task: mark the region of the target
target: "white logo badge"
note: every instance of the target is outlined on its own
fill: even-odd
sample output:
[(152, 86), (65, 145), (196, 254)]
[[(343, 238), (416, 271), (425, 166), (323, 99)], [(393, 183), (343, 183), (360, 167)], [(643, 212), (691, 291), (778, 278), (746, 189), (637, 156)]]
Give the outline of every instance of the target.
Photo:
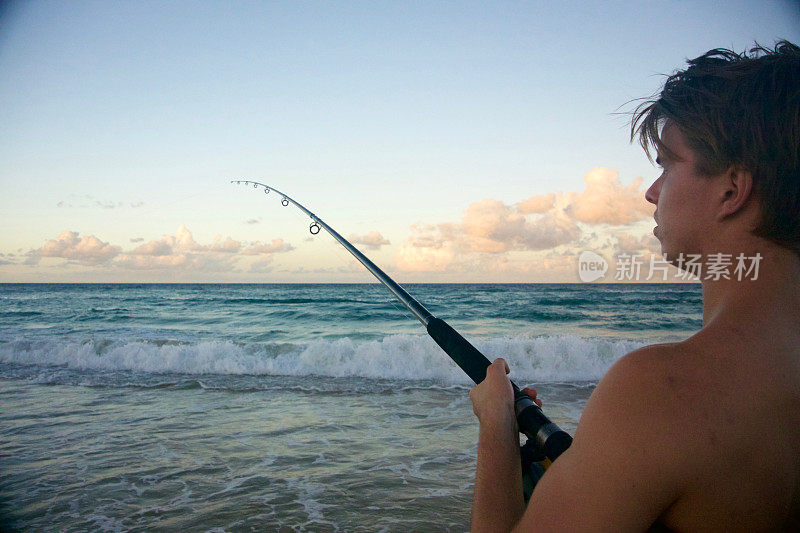
[(582, 281), (587, 283), (595, 281), (604, 277), (608, 269), (608, 264), (605, 258), (594, 252), (590, 251), (584, 251), (580, 254), (578, 264), (579, 276)]

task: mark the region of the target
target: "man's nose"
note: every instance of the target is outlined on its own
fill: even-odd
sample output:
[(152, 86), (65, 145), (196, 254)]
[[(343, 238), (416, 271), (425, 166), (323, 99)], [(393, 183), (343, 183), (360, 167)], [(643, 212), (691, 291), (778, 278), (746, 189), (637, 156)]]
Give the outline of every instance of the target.
[(661, 184), (661, 177), (659, 177), (649, 188), (646, 192), (645, 197), (647, 201), (655, 205), (657, 204), (660, 192)]

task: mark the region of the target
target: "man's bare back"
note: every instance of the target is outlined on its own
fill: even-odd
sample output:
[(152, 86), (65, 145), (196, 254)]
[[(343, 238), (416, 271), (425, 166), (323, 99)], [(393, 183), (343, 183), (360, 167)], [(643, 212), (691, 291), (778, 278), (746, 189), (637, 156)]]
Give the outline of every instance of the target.
[(684, 531), (725, 530), (757, 531), (800, 528), (800, 359), (797, 349), (800, 344), (800, 328), (785, 331), (754, 322), (744, 327), (737, 321), (736, 326), (712, 324), (687, 341), (655, 347), (642, 356), (641, 364), (666, 381), (667, 420), (654, 419), (654, 424), (684, 427), (680, 442), (674, 444), (683, 452), (673, 465), (679, 469), (677, 476), (686, 480), (679, 496), (661, 515), (659, 521), (671, 529)]

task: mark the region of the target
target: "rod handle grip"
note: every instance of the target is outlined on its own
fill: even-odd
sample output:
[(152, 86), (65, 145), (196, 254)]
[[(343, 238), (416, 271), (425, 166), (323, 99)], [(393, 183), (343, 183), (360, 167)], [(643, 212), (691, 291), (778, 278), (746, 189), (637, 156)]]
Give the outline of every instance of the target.
[(487, 358), (459, 333), (443, 320), (434, 317), (427, 323), (427, 332), (434, 340), (468, 376), (477, 384), (485, 379), (487, 367), (491, 364)]

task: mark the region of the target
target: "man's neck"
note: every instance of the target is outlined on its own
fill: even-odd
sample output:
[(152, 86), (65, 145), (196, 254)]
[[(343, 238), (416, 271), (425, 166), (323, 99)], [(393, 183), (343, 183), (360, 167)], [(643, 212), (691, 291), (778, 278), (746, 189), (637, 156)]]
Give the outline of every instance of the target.
[(722, 278), (718, 280), (706, 279), (702, 280), (703, 300), (703, 327), (734, 313), (740, 317), (744, 315), (750, 318), (748, 322), (772, 321), (778, 315), (789, 320), (800, 321), (800, 259), (797, 254), (787, 249), (770, 243), (759, 247), (749, 255), (745, 252), (745, 257), (751, 259), (760, 254), (757, 278), (751, 273), (739, 280), (733, 271), (738, 253), (733, 255), (733, 264), (730, 270), (730, 279)]

